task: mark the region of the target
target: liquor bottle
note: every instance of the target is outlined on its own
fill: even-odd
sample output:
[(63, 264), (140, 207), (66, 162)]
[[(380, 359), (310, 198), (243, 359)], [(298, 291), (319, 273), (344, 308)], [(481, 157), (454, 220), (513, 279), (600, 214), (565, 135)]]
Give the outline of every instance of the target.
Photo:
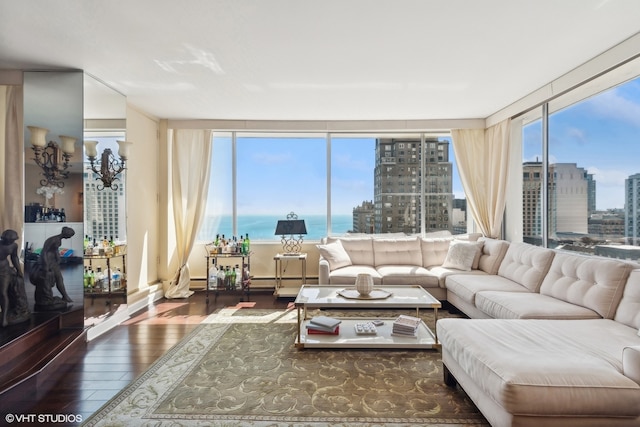
[(102, 271), (101, 267), (97, 267), (95, 274), (94, 285), (97, 290), (107, 291), (104, 281), (104, 275)]
[(236, 271), (237, 265), (231, 270), (230, 277), (229, 288), (232, 289), (237, 289), (236, 282), (238, 276)]
[(215, 263), (215, 259), (212, 259), (211, 265), (209, 269), (208, 276), (208, 281), (207, 285), (209, 290), (217, 288), (216, 287), (216, 283), (218, 275), (218, 270)]
[(121, 272), (119, 267), (113, 272), (112, 277), (112, 286), (113, 290), (119, 290), (121, 287), (121, 276), (122, 278)]
[(239, 265), (237, 264), (236, 263), (235, 269), (236, 273), (235, 284), (235, 289), (242, 289), (243, 272)]
[(250, 274), (247, 263), (245, 263), (244, 265), (243, 263), (242, 281), (242, 285), (243, 289), (245, 289), (249, 287), (250, 283)]
[(218, 271), (217, 278), (217, 289), (224, 289), (225, 272), (224, 271), (223, 267), (220, 267)]
[(243, 242), (243, 252), (245, 255), (249, 254), (250, 248), (250, 241), (248, 233), (247, 233), (245, 238)]
[(91, 269), (89, 269), (89, 273), (88, 282), (89, 288), (93, 290), (95, 287), (95, 274), (93, 270)]
[(90, 290), (89, 285), (89, 270), (88, 266), (85, 266), (83, 276), (83, 284), (85, 291), (85, 292)]
[(230, 289), (231, 270), (230, 272), (229, 266), (227, 266), (225, 267), (225, 271), (224, 288), (228, 290)]

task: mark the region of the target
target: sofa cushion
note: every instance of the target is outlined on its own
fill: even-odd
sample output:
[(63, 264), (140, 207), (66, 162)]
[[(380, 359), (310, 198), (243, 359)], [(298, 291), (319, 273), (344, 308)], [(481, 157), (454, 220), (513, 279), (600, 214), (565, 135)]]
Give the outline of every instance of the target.
[(573, 304), (548, 296), (536, 293), (522, 292), (484, 291), (476, 293), (475, 304), (477, 308), (492, 318), (509, 319), (595, 319), (600, 318), (599, 314), (587, 308)]
[[(457, 240), (474, 242), (483, 236), (479, 233), (470, 233), (468, 234), (454, 235), (447, 237), (433, 238), (435, 237), (426, 237), (420, 238), (422, 257), (422, 266), (427, 268), (435, 266), (441, 266), (447, 256), (451, 241), (459, 241)], [(477, 269), (479, 264), (480, 254), (477, 261), (474, 260), (474, 264), (473, 269)]]
[(414, 237), (399, 239), (373, 239), (373, 253), (375, 266), (392, 265), (404, 265), (421, 266), (422, 261), (420, 243), (418, 239)]
[(591, 309), (600, 314), (603, 318), (612, 319), (623, 294), (624, 286), (630, 273), (633, 268), (632, 264), (623, 261), (571, 253), (558, 252), (555, 256), (549, 271), (544, 279), (540, 289), (541, 294), (546, 295)]
[(452, 240), (450, 243), (447, 255), (442, 265), (445, 268), (451, 268), (464, 271), (471, 271), (475, 261), (476, 267), (477, 268), (483, 244), (483, 242), (473, 242)]
[(510, 280), (500, 276), (477, 274), (463, 274), (452, 274), (446, 277), (445, 284), (448, 293), (454, 293), (462, 300), (470, 304), (475, 304), (475, 297), (478, 292), (491, 290), (495, 290), (511, 292), (525, 292), (529, 293), (526, 288)]
[(640, 346), (630, 346), (623, 349), (623, 356), (622, 360), (623, 370), (624, 375), (634, 380), (635, 382), (640, 384)]
[(435, 266), (428, 269), (430, 273), (438, 277), (440, 287), (445, 288), (446, 277), (453, 275), (460, 275), (464, 274), (473, 275), (486, 275), (486, 273), (480, 270), (476, 270), (464, 271), (449, 268), (445, 268), (441, 266)]
[(521, 242), (515, 242), (510, 244), (498, 271), (498, 275), (512, 280), (524, 286), (531, 292), (538, 292), (544, 278), (549, 269), (555, 254), (553, 250), (544, 248)]
[(340, 240), (335, 241), (335, 242), (324, 245), (317, 245), (320, 255), (329, 262), (329, 266), (332, 271), (338, 268), (347, 266), (352, 265), (351, 259), (342, 245)]
[(419, 285), (425, 287), (439, 287), (439, 281), (437, 276), (426, 269), (422, 267), (414, 265), (387, 265), (378, 267), (377, 270), (382, 277), (382, 286), (405, 285)]
[(583, 320), (445, 319), (436, 322), (437, 335), (442, 345), (443, 359), (453, 358), (484, 393), (511, 414), (536, 416), (633, 417), (640, 415), (640, 385), (622, 374), (623, 366), (622, 359), (624, 346), (640, 345), (640, 340), (628, 326), (607, 319)]
[(372, 276), (374, 282), (374, 286), (380, 286), (382, 282), (381, 280), (381, 276), (374, 267), (366, 265), (351, 265), (334, 270), (329, 273), (329, 284), (334, 285), (347, 285), (354, 286), (356, 278), (359, 274), (368, 274)]
[(634, 269), (629, 276), (623, 292), (623, 296), (618, 306), (614, 320), (639, 330), (640, 335), (640, 269)]
[(497, 275), (500, 265), (503, 260), (510, 243), (508, 241), (488, 238), (482, 238), (478, 240), (483, 242), (483, 247), (481, 256), (479, 262), (478, 268), (490, 275)]
[(422, 261), (420, 265), (426, 268), (434, 266), (441, 266), (447, 255), (452, 238), (420, 238), (421, 247)]
[(353, 265), (365, 265), (374, 266), (373, 239), (369, 237), (358, 237), (354, 238), (344, 237), (339, 238), (331, 237), (327, 237), (327, 243), (331, 243), (340, 240), (342, 245), (349, 256)]

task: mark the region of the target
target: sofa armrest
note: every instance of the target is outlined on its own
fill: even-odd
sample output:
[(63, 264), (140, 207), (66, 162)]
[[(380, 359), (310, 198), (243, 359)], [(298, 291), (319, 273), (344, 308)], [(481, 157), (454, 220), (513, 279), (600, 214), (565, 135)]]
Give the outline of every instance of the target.
[(329, 279), (330, 268), (329, 263), (326, 259), (320, 257), (319, 263), (318, 274), (319, 274), (318, 279), (318, 283), (322, 285), (330, 284)]
[(640, 384), (640, 346), (631, 346), (623, 348), (623, 352), (622, 361), (623, 373), (625, 376), (631, 379)]

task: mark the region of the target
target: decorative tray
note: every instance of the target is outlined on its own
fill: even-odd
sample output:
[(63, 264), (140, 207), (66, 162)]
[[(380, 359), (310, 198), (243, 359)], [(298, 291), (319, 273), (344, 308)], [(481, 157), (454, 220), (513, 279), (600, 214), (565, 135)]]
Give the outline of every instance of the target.
[(392, 293), (381, 289), (373, 289), (370, 294), (366, 295), (361, 295), (357, 290), (353, 289), (342, 289), (344, 290), (338, 291), (338, 295), (340, 295), (345, 298), (352, 299), (359, 299), (368, 300), (379, 299), (383, 299), (387, 298), (392, 295)]

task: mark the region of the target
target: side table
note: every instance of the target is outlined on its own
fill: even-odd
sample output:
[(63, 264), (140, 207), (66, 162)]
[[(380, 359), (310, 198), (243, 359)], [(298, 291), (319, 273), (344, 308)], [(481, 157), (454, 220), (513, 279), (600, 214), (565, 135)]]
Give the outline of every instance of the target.
[[(275, 286), (274, 297), (296, 297), (301, 286), (306, 283), (306, 269), (307, 253), (287, 254), (279, 254), (274, 255), (275, 267)], [(285, 272), (288, 261), (299, 261), (301, 264), (301, 281), (299, 286), (283, 286), (283, 280), (294, 280), (299, 277), (284, 277), (284, 270)]]

